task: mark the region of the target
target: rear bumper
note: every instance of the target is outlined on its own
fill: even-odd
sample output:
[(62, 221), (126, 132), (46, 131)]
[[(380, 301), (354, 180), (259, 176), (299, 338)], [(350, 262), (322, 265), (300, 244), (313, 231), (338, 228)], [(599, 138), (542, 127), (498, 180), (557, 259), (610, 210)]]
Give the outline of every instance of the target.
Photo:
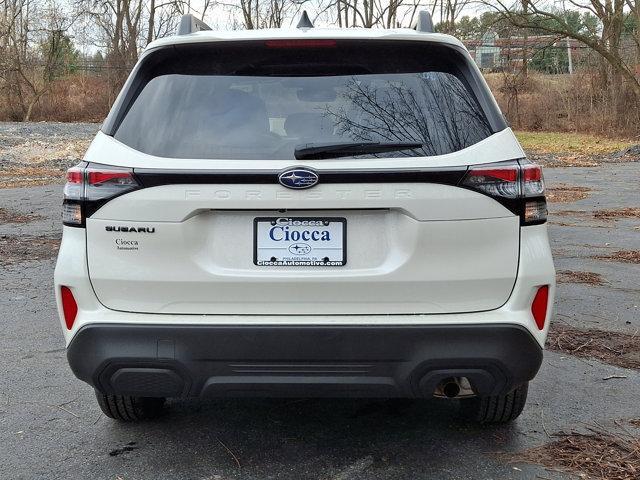
[(326, 397), (431, 397), (438, 383), (448, 377), (466, 376), (478, 394), (489, 395), (505, 393), (534, 377), (542, 362), (542, 350), (532, 335), (523, 326), (506, 324), (403, 326), (262, 326), (99, 324), (88, 324), (79, 329), (67, 349), (68, 360), (75, 375), (103, 393), (171, 397), (214, 396), (232, 397), (251, 396)]

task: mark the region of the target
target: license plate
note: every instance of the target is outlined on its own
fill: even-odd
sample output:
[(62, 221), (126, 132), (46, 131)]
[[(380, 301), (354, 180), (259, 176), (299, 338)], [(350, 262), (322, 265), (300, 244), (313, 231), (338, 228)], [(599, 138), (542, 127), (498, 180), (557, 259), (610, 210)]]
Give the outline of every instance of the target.
[(260, 266), (342, 266), (346, 264), (346, 219), (333, 217), (259, 217), (254, 219), (254, 264)]

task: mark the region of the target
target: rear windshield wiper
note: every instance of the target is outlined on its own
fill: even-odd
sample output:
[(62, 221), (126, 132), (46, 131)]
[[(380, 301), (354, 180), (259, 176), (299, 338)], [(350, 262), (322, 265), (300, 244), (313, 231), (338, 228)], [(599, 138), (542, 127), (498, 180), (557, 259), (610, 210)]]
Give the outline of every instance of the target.
[(422, 148), (423, 143), (413, 142), (343, 142), (341, 143), (309, 143), (296, 146), (294, 153), (296, 159), (300, 160), (307, 159), (324, 159), (358, 155), (372, 153), (378, 153)]

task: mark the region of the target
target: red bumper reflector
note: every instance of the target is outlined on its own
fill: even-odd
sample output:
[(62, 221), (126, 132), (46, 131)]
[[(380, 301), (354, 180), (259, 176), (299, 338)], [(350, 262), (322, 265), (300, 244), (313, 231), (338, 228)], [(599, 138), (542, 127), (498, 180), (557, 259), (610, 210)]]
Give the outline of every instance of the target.
[(546, 285), (539, 287), (537, 292), (532, 303), (531, 310), (533, 316), (535, 320), (537, 326), (540, 330), (544, 330), (546, 317), (548, 300), (549, 287)]
[(72, 328), (77, 314), (77, 304), (70, 289), (65, 286), (61, 286), (61, 294), (63, 310), (65, 321), (66, 326), (69, 331)]

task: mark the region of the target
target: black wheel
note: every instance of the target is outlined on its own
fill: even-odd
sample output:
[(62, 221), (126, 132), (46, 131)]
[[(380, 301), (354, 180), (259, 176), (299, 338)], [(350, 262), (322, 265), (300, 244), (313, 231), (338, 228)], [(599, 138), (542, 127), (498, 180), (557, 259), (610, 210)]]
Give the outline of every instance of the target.
[(120, 421), (129, 422), (135, 422), (158, 417), (162, 412), (163, 407), (165, 400), (164, 398), (138, 397), (119, 395), (104, 395), (97, 391), (95, 393), (99, 405), (103, 413), (109, 417)]
[(478, 397), (461, 400), (461, 408), (464, 415), (471, 420), (484, 424), (494, 424), (507, 423), (516, 419), (522, 412), (526, 403), (528, 388), (528, 383), (524, 383), (512, 391), (504, 395)]

